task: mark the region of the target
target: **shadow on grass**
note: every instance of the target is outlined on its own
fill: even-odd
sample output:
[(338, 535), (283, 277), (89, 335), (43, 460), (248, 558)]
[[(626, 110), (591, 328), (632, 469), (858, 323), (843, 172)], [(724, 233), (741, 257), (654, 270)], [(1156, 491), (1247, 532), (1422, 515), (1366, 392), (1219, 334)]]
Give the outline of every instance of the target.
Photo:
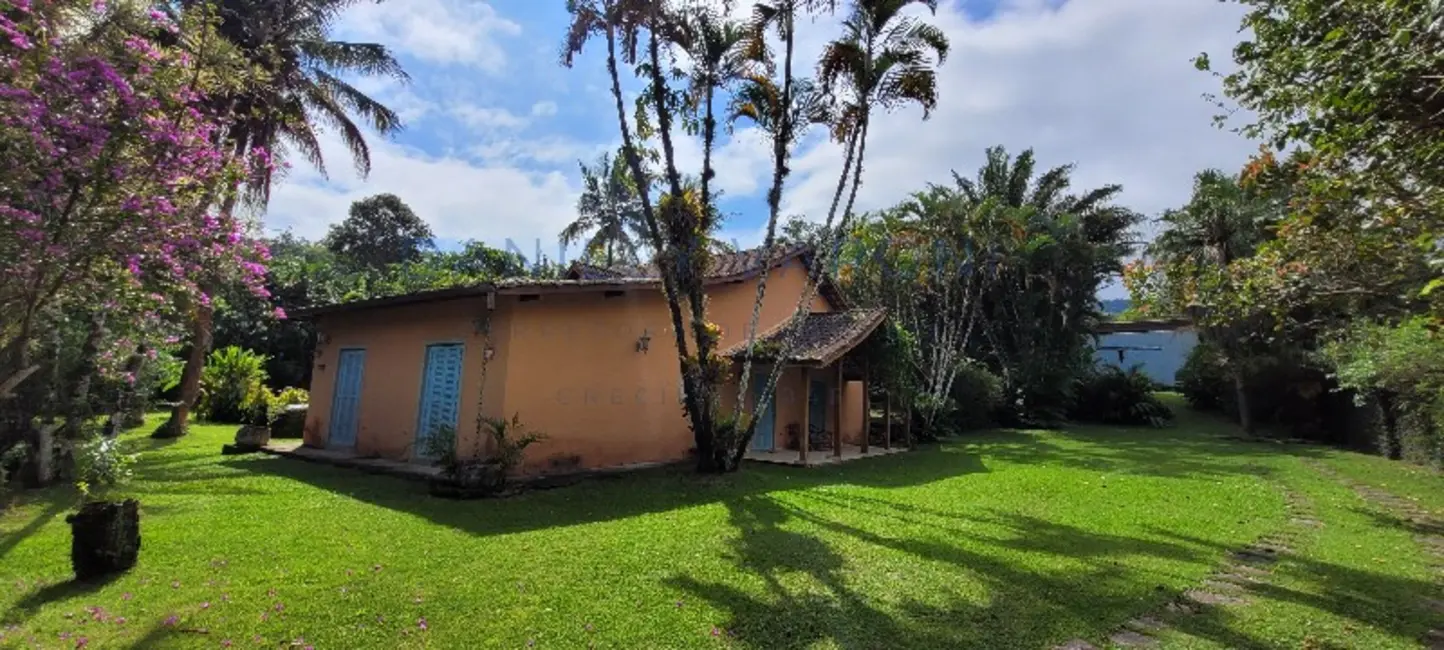
[[(973, 535), (961, 538), (953, 531), (938, 537), (898, 536), (888, 523), (870, 530), (824, 517), (807, 508), (789, 505), (767, 496), (751, 496), (726, 503), (738, 535), (733, 544), (733, 556), (739, 569), (762, 579), (766, 595), (748, 593), (730, 584), (704, 582), (683, 573), (667, 582), (729, 614), (723, 629), (745, 648), (795, 648), (830, 643), (842, 648), (955, 648), (959, 647), (1038, 648), (1100, 630), (1099, 615), (1135, 615), (1170, 597), (1129, 569), (1122, 559), (1142, 554), (1198, 561), (1201, 550), (1184, 545), (1098, 534), (1029, 517), (990, 514), (977, 518), (956, 513), (928, 513), (916, 520), (910, 512), (892, 515), (911, 524), (926, 524), (936, 515), (1005, 527), (1009, 540)], [(820, 530), (968, 572), (986, 587), (987, 598), (975, 599), (956, 595), (927, 601), (909, 596), (889, 603), (847, 583), (846, 559), (820, 537), (799, 532), (798, 528)], [(1084, 568), (1074, 571), (1034, 570), (1016, 559), (1019, 550), (1083, 559)], [(863, 503), (859, 507), (882, 511), (884, 505)], [(827, 500), (813, 492), (802, 496)]]
[(1355, 514), (1369, 519), (1374, 526), (1386, 528), (1396, 528), (1415, 535), (1444, 536), (1444, 522), (1432, 519), (1422, 520), (1411, 517), (1407, 518), (1370, 508), (1354, 507), (1350, 509)]
[[(1428, 601), (1441, 597), (1440, 587), (1428, 581), (1392, 576), (1320, 561), (1296, 555), (1291, 555), (1281, 560), (1274, 573), (1298, 587), (1280, 585), (1281, 580), (1251, 586), (1250, 593), (1271, 600), (1291, 603), (1334, 615), (1405, 639), (1419, 639), (1432, 628), (1429, 621), (1440, 617), (1431, 611)], [(1184, 632), (1216, 640), (1228, 647), (1255, 648), (1271, 647), (1267, 644), (1249, 643), (1242, 639), (1230, 637), (1225, 610), (1217, 610), (1203, 615), (1182, 619), (1173, 626)], [(1209, 547), (1220, 553), (1233, 550), (1183, 534), (1159, 530), (1159, 533), (1183, 543)]]
[[(1162, 429), (1121, 428), (1087, 425), (1042, 434), (1028, 431), (997, 431), (957, 438), (954, 442), (986, 457), (1018, 464), (1045, 464), (1083, 470), (1171, 478), (1205, 478), (1251, 474), (1265, 476), (1272, 473), (1271, 461), (1282, 455), (1317, 457), (1327, 453), (1323, 446), (1235, 441), (1212, 435), (1200, 435), (1196, 426), (1181, 424)], [(1063, 441), (1080, 444), (1059, 444)]]
[(45, 606), (53, 602), (92, 593), (101, 589), (123, 577), (122, 572), (95, 579), (84, 581), (74, 579), (46, 586), (20, 600), (0, 618), (0, 624), (7, 625), (23, 623)]
[(5, 533), (0, 539), (0, 559), (2, 559), (11, 551), (22, 542), (39, 531), (58, 516), (70, 509), (72, 502), (59, 492), (47, 494), (47, 503), (42, 511), (35, 515), (24, 525), (17, 530)]
[(476, 535), (495, 535), (613, 520), (724, 501), (781, 490), (793, 490), (832, 485), (855, 485), (881, 488), (912, 487), (986, 471), (977, 455), (955, 450), (934, 448), (855, 461), (842, 465), (808, 468), (750, 464), (734, 475), (700, 477), (686, 467), (667, 467), (589, 478), (578, 485), (527, 492), (514, 497), (490, 500), (456, 501), (430, 497), (424, 483), (273, 456), (234, 458), (220, 461), (219, 465), (247, 470), (234, 475), (245, 476), (257, 473), (293, 480), (382, 507), (411, 514)]

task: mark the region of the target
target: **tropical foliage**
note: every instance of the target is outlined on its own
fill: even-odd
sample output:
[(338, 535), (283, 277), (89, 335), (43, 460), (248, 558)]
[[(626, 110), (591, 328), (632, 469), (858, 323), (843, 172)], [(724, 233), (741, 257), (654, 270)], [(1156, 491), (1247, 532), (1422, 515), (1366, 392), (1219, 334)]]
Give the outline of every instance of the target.
[(417, 216), (400, 198), (393, 194), (380, 194), (354, 202), (351, 206), (348, 217), (340, 223), (331, 226), (323, 244), (343, 263), (357, 268), (382, 269), (390, 265), (416, 261), (426, 252), (434, 247), (434, 236), (428, 224)]
[(559, 237), (564, 246), (582, 242), (586, 258), (607, 267), (619, 264), (638, 262), (641, 243), (645, 237), (637, 186), (621, 157), (603, 154), (591, 165), (579, 163), (583, 184), (583, 190), (577, 201), (577, 219), (561, 231)]
[[(227, 115), (214, 109), (205, 97), (243, 91), (258, 79), (253, 69), (230, 48), (215, 46), (209, 14), (202, 11), (173, 16), (135, 4), (39, 0), (7, 5), (0, 26), (0, 157), (7, 176), (0, 196), (0, 322), (0, 447), (9, 448), (25, 440), (33, 453), (33, 479), (43, 483), (53, 477), (54, 434), (77, 439), (86, 435), (97, 377), (112, 376), (133, 382), (150, 351), (163, 345), (186, 305), (209, 305), (208, 283), (221, 280), (263, 295), (265, 249), (255, 243), (246, 224), (215, 205), (241, 183), (269, 172), (270, 159), (263, 147), (218, 147)], [(38, 356), (42, 342), (50, 343), (51, 359)]]
[[(184, 0), (179, 4), (191, 14), (216, 15), (216, 33), (255, 71), (262, 82), (213, 94), (208, 103), (224, 120), (217, 133), (224, 146), (238, 153), (258, 149), (269, 153), (268, 164), (245, 184), (221, 196), (220, 212), (228, 216), (243, 192), (253, 203), (264, 205), (269, 199), (278, 162), (284, 167), (288, 154), (294, 150), (325, 175), (326, 168), (317, 134), (321, 124), (335, 129), (349, 151), (359, 173), (364, 176), (370, 171), (370, 149), (352, 116), (365, 119), (374, 131), (385, 136), (402, 129), (401, 119), (395, 112), (354, 87), (342, 77), (380, 77), (406, 81), (407, 75), (385, 46), (373, 43), (354, 43), (330, 40), (330, 33), (343, 10), (355, 0)], [(181, 376), (179, 401), (170, 418), (152, 435), (171, 438), (185, 433), (190, 409), (196, 402), (205, 359), (213, 341), (214, 310), (208, 299), (190, 305), (190, 350)]]

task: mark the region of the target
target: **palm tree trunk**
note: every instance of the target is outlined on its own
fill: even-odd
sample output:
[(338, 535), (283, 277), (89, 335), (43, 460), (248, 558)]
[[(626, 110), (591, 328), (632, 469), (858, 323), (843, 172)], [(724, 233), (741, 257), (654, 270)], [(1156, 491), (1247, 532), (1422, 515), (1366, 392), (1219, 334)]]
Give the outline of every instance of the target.
[(197, 300), (191, 320), (191, 350), (183, 369), (179, 384), (180, 398), (167, 421), (152, 434), (152, 438), (175, 438), (183, 436), (188, 432), (189, 417), (199, 396), (201, 378), (203, 373), (205, 361), (212, 343), (213, 305), (208, 301)]
[[(745, 414), (753, 361), (753, 352), (776, 242), (776, 228), (780, 215), (780, 202), (785, 181), (790, 172), (788, 164), (791, 128), (791, 97), (793, 81), (794, 34), (793, 15), (794, 9), (789, 3), (782, 9), (787, 12), (782, 19), (787, 22), (784, 46), (783, 81), (779, 102), (782, 109), (775, 121), (776, 129), (773, 140), (773, 153), (774, 165), (772, 183), (767, 196), (769, 217), (763, 243), (764, 265), (759, 279), (748, 329), (742, 370), (738, 388), (738, 411)], [(747, 424), (736, 446), (732, 451), (732, 464), (738, 467), (755, 433), (758, 414), (765, 412), (780, 377), (782, 364), (778, 363), (769, 377), (751, 417), (747, 418)]]
[[(627, 119), (616, 58), (616, 38), (615, 27), (609, 23), (605, 29), (607, 52), (607, 68), (612, 85), (612, 92), (625, 154), (637, 187), (647, 233), (652, 243), (654, 255), (661, 255), (664, 247), (656, 215), (651, 202), (649, 190), (650, 185), (642, 167)], [(689, 415), (699, 410), (693, 391), (689, 388), (688, 367), (688, 345), (677, 290), (669, 274), (661, 273), (661, 280), (672, 323), (680, 370), (683, 378), (683, 395), (684, 405)], [(693, 420), (694, 436), (697, 423)], [(699, 458), (703, 450), (699, 447)]]
[(867, 134), (870, 121), (868, 111), (864, 106), (860, 120), (860, 125), (858, 134), (856, 163), (853, 172), (853, 180), (847, 203), (843, 211), (841, 219), (838, 224), (837, 231), (839, 238), (846, 229), (850, 222), (855, 201), (860, 186), (864, 160)]
[[(191, 351), (183, 368), (179, 387), (180, 399), (167, 421), (152, 434), (152, 438), (175, 438), (183, 436), (188, 432), (190, 414), (198, 399), (205, 362), (211, 348), (214, 308), (208, 287), (200, 286), (201, 296), (194, 306), (191, 327)], [(223, 221), (229, 221), (239, 198), (239, 188), (230, 187), (219, 210)]]

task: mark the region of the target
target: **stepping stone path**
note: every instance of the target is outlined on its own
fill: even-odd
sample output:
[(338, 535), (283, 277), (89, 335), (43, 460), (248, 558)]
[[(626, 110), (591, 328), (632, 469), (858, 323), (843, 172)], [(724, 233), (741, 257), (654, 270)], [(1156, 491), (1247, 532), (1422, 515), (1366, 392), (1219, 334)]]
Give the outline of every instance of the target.
[[(1312, 502), (1283, 486), (1290, 529), (1262, 537), (1252, 544), (1229, 553), (1225, 563), (1193, 588), (1188, 589), (1156, 611), (1130, 620), (1112, 632), (1106, 641), (1108, 646), (1124, 648), (1156, 648), (1160, 644), (1156, 636), (1169, 628), (1162, 619), (1166, 616), (1177, 617), (1195, 616), (1212, 607), (1244, 605), (1248, 603), (1248, 591), (1267, 582), (1272, 573), (1272, 567), (1281, 557), (1291, 552), (1297, 535), (1305, 529), (1317, 529), (1323, 525), (1313, 514)], [(1051, 650), (1100, 650), (1084, 639), (1073, 639), (1055, 647)], [(1444, 650), (1443, 644), (1430, 650)]]
[[(1434, 568), (1444, 575), (1444, 523), (1414, 501), (1400, 497), (1381, 489), (1358, 482), (1337, 472), (1330, 467), (1314, 459), (1304, 459), (1305, 464), (1330, 479), (1351, 489), (1361, 498), (1370, 504), (1385, 510), (1387, 515), (1397, 518), (1402, 526), (1415, 533), (1414, 539), (1428, 554)], [(1426, 633), (1421, 641), (1422, 645), (1430, 650), (1444, 650), (1444, 629), (1436, 628)], [(1421, 598), (1420, 606), (1439, 614), (1444, 614), (1444, 600)]]

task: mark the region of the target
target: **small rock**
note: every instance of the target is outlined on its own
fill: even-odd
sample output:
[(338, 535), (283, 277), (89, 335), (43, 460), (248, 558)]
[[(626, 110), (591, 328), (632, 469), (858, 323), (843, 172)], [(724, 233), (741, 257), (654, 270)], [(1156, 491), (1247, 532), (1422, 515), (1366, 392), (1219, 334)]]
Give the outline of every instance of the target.
[(1098, 650), (1095, 646), (1081, 639), (1074, 639), (1062, 644), (1054, 647), (1054, 650)]
[(1124, 647), (1143, 648), (1149, 648), (1156, 647), (1158, 643), (1157, 639), (1131, 630), (1123, 630), (1111, 635), (1110, 640), (1113, 644)]
[(1243, 603), (1246, 600), (1240, 597), (1227, 595), (1201, 590), (1190, 590), (1185, 593), (1186, 597), (1195, 602), (1205, 605), (1230, 605)]
[(1164, 623), (1151, 617), (1145, 616), (1133, 619), (1125, 623), (1125, 626), (1139, 632), (1157, 632), (1167, 628)]

